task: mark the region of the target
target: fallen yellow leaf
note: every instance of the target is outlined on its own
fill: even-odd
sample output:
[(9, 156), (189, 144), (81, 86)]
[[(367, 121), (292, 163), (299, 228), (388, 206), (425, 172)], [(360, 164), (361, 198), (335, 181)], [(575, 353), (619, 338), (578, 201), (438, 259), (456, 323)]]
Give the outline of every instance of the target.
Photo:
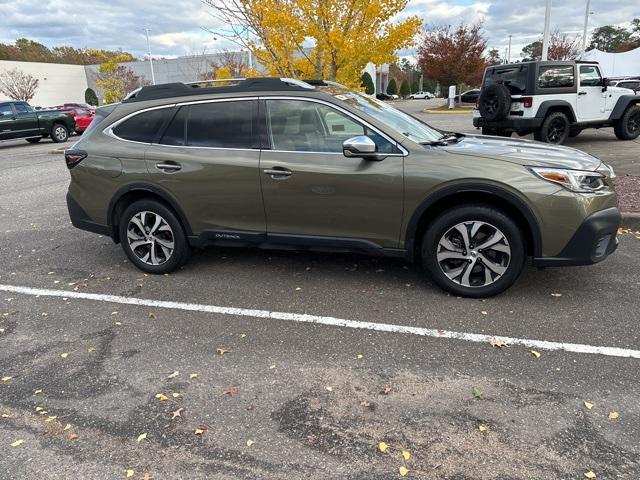
[(42, 389), (38, 389), (34, 391), (34, 395), (42, 394), (43, 392), (43, 390)]
[(24, 440), (20, 439), (19, 439), (15, 441), (11, 444), (11, 447), (16, 447), (24, 443)]
[(178, 398), (182, 396), (182, 394), (175, 392), (173, 392), (172, 395), (173, 398)]
[(618, 412), (612, 411), (608, 413), (608, 418), (613, 420), (619, 418), (619, 416)]
[(585, 407), (590, 410), (592, 409), (594, 405), (592, 403), (585, 401), (583, 402)]
[(44, 408), (40, 406), (37, 406), (35, 409), (36, 412), (40, 412), (40, 411), (44, 410)]
[(560, 293), (551, 293), (551, 296), (556, 297), (560, 297), (563, 295)]
[(6, 413), (2, 413), (0, 416), (2, 418), (10, 418), (10, 414)]
[(488, 312), (484, 310), (480, 312), (482, 313), (481, 314), (486, 316), (487, 314), (488, 316)]
[(411, 453), (407, 450), (403, 450), (402, 452), (402, 456), (404, 459), (405, 460), (409, 460), (411, 456)]
[(584, 473), (584, 476), (587, 478), (592, 479), (596, 478), (596, 474), (593, 471), (589, 470), (588, 472)]
[(60, 355), (63, 359), (66, 359), (67, 358), (69, 354), (68, 352), (65, 352)]
[(245, 338), (247, 335), (244, 333), (243, 332), (240, 336), (240, 338)]
[(130, 478), (134, 476), (135, 472), (133, 469), (127, 469), (126, 472), (126, 478)]
[(73, 432), (70, 432), (68, 437), (71, 441), (75, 440), (79, 438), (79, 435)]
[(95, 351), (95, 348), (91, 346), (90, 347), (89, 346), (87, 350), (89, 354), (90, 353), (91, 353)]
[(487, 427), (483, 425), (479, 425), (479, 427), (478, 428), (480, 432), (485, 432), (487, 431)]
[(327, 391), (331, 392), (333, 391), (333, 387), (329, 386), (327, 386), (325, 387)]
[(56, 419), (58, 417), (56, 416), (48, 416), (48, 418), (44, 421), (46, 422), (50, 422)]
[(202, 435), (205, 431), (205, 429), (200, 427), (196, 429), (194, 433), (196, 434), (194, 435)]
[(152, 312), (151, 311), (148, 315), (148, 318), (151, 320), (155, 320), (157, 319), (156, 315)]
[(403, 477), (405, 477), (409, 472), (409, 471), (406, 467), (402, 466), (400, 467), (399, 468), (399, 474)]
[(67, 423), (64, 428), (63, 431), (66, 431), (72, 428), (72, 425), (68, 423)]
[(540, 358), (541, 354), (538, 352), (534, 350), (530, 350), (530, 353), (536, 358)]
[(363, 358), (363, 354), (360, 353), (356, 355), (357, 360), (358, 359), (362, 359)]
[(122, 324), (122, 322), (118, 321), (116, 321), (115, 324), (117, 326), (121, 326)]
[(229, 350), (224, 347), (218, 347), (217, 349), (216, 347), (216, 352), (221, 355), (224, 355), (225, 353), (229, 353)]
[(13, 377), (11, 376), (5, 376), (1, 378), (2, 382), (6, 382), (10, 381)]
[(162, 393), (158, 393), (160, 394), (156, 394), (155, 396), (160, 402), (168, 400), (168, 397)]
[(175, 371), (166, 378), (174, 378), (178, 376), (179, 375), (179, 371)]
[(251, 447), (255, 442), (251, 439), (248, 439), (246, 442), (247, 447)]
[(140, 442), (146, 439), (147, 437), (147, 433), (141, 433), (137, 438), (137, 442)]
[(190, 379), (194, 379), (198, 377), (198, 374), (196, 373), (191, 373), (189, 376)]
[(385, 452), (389, 447), (385, 442), (380, 442), (378, 445), (378, 447), (381, 452)]

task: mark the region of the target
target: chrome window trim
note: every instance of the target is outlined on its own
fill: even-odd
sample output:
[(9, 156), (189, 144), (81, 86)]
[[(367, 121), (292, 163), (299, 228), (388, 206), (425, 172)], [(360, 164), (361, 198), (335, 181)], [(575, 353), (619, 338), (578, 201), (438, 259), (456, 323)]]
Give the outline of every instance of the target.
[[(314, 98), (297, 96), (285, 96), (276, 95), (272, 96), (260, 96), (259, 100), (294, 100), (312, 102), (321, 104), (337, 110), (369, 128), (397, 147), (402, 153), (380, 153), (381, 156), (389, 157), (392, 156), (400, 156), (404, 157), (409, 155), (409, 151), (405, 149), (402, 145), (377, 128), (372, 125), (362, 118), (339, 106), (333, 103)], [(304, 153), (327, 154), (334, 154), (343, 155), (343, 152), (325, 152), (305, 151), (273, 150), (265, 149), (265, 151), (274, 151), (292, 153)]]
[(120, 141), (150, 146), (155, 145), (165, 147), (175, 148), (224, 150), (237, 151), (259, 151), (288, 153), (323, 154), (343, 155), (343, 152), (325, 152), (269, 149), (218, 147), (168, 145), (159, 143), (134, 141), (119, 137), (113, 133), (113, 129), (125, 121), (135, 116), (149, 111), (161, 109), (208, 103), (257, 100), (297, 100), (318, 103), (335, 109), (359, 122), (372, 130), (397, 147), (402, 153), (380, 153), (381, 156), (390, 157), (404, 157), (409, 155), (409, 151), (388, 135), (372, 125), (360, 117), (333, 103), (323, 100), (314, 98), (299, 96), (283, 96), (279, 95), (269, 96), (260, 95), (262, 96), (248, 96), (210, 99), (175, 103), (150, 107), (133, 112), (125, 116), (103, 129), (102, 133)]

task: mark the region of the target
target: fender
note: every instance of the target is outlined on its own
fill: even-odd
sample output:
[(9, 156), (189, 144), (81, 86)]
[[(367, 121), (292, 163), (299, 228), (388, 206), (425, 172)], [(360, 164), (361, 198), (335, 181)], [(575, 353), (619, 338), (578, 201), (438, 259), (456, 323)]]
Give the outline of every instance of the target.
[(616, 120), (620, 119), (627, 108), (630, 104), (635, 103), (640, 104), (640, 95), (624, 95), (619, 97), (610, 115), (609, 120)]
[(542, 254), (542, 243), (540, 227), (536, 218), (532, 210), (526, 203), (513, 193), (503, 188), (492, 185), (477, 183), (465, 183), (445, 187), (431, 194), (424, 200), (420, 204), (413, 213), (407, 226), (405, 240), (405, 248), (408, 254), (412, 257), (416, 241), (416, 235), (419, 222), (423, 214), (433, 205), (438, 201), (450, 196), (461, 193), (481, 193), (490, 194), (509, 203), (512, 206), (524, 217), (532, 234), (533, 244), (533, 257), (540, 257)]
[(107, 218), (110, 226), (113, 232), (114, 239), (117, 238), (117, 233), (113, 227), (116, 223), (114, 216), (115, 207), (121, 198), (128, 193), (136, 191), (153, 193), (163, 199), (176, 213), (185, 230), (187, 236), (193, 235), (190, 225), (183, 211), (174, 197), (170, 193), (156, 185), (144, 182), (137, 182), (122, 187), (116, 191), (109, 204), (107, 212)]
[(549, 109), (553, 107), (565, 107), (569, 109), (571, 114), (569, 120), (572, 122), (576, 122), (576, 116), (573, 108), (570, 103), (564, 100), (548, 100), (541, 103), (536, 114), (536, 118), (545, 118)]

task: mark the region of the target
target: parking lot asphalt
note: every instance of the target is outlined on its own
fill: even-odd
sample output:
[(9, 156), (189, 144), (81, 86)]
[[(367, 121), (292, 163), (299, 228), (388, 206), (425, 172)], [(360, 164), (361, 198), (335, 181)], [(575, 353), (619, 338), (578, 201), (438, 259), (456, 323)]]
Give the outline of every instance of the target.
[[(0, 459), (0, 478), (101, 478), (328, 479), (384, 479), (406, 477), (454, 479), (578, 479), (591, 470), (601, 479), (634, 479), (640, 477), (640, 405), (639, 364), (640, 233), (623, 232), (617, 253), (597, 266), (540, 270), (528, 267), (516, 285), (500, 296), (485, 301), (456, 298), (437, 289), (417, 267), (398, 260), (334, 254), (227, 249), (196, 252), (187, 266), (170, 276), (146, 276), (132, 266), (112, 240), (74, 229), (69, 223), (64, 199), (69, 176), (60, 155), (51, 155), (51, 142), (30, 145), (19, 141), (0, 144), (0, 443), (5, 453)], [(513, 338), (509, 347), (495, 347), (487, 340), (496, 336)], [(441, 125), (459, 120), (442, 115)]]

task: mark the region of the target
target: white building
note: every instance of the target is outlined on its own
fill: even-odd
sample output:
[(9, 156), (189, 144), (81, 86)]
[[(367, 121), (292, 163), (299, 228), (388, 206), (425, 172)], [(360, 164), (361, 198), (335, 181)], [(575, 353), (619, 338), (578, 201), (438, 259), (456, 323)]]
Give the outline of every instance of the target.
[(371, 77), (373, 81), (375, 89), (374, 95), (381, 92), (385, 93), (389, 82), (389, 64), (384, 64), (377, 66), (370, 61), (363, 70), (363, 72), (367, 72)]

